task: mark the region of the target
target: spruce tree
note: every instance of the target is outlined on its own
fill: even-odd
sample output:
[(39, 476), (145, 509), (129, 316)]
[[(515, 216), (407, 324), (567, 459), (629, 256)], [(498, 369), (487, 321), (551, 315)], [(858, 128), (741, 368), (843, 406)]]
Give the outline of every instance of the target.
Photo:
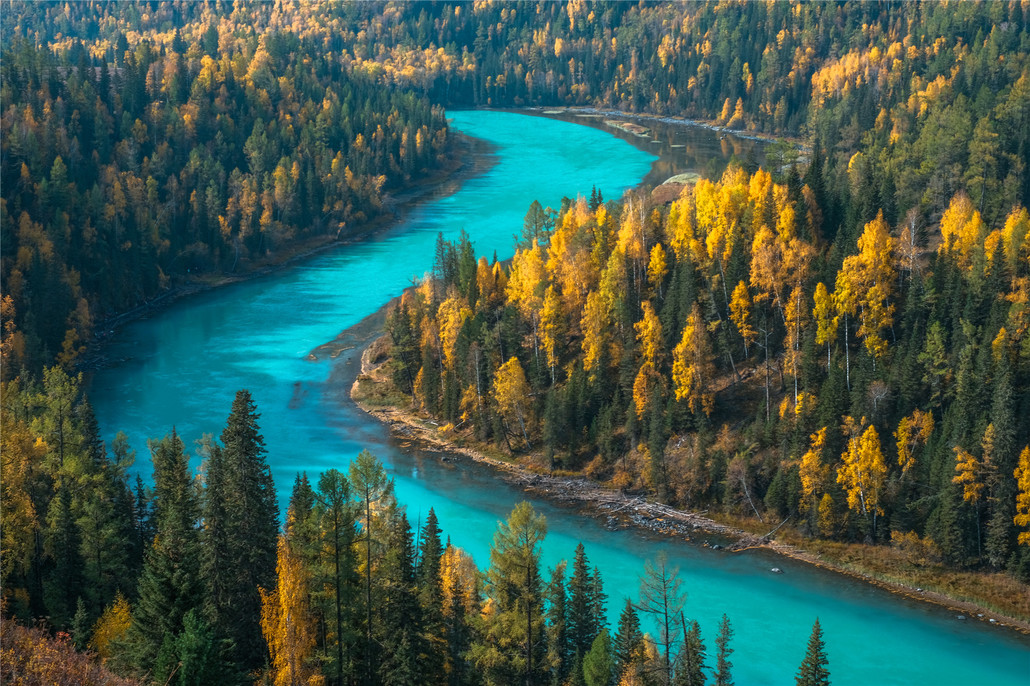
[(259, 431), (256, 407), (248, 391), (242, 390), (236, 394), (226, 426), (221, 435), (221, 449), (212, 451), (208, 467), (208, 490), (205, 500), (205, 523), (208, 539), (205, 575), (212, 592), (211, 605), (215, 628), (234, 642), (238, 664), (246, 670), (263, 664), (265, 652), (260, 626), (260, 598), (258, 589), (274, 587), (279, 525), (279, 514), (274, 484), (265, 457), (264, 441)]
[(565, 579), (566, 561), (562, 560), (551, 571), (551, 576), (546, 589), (547, 610), (546, 614), (549, 660), (552, 665), (553, 680), (557, 683), (564, 683), (572, 668), (574, 654), (571, 644), (568, 628), (568, 598)]
[(200, 557), (199, 532), (197, 526), (199, 507), (195, 486), (188, 472), (188, 459), (181, 441), (173, 429), (173, 433), (151, 447), (154, 465), (154, 515), (157, 533), (147, 552), (138, 589), (138, 599), (133, 608), (133, 621), (126, 638), (131, 651), (133, 665), (138, 673), (147, 674), (153, 670), (163, 645), (183, 631), (185, 616), (191, 611), (201, 607), (204, 596), (203, 584), (198, 572)]
[(817, 617), (814, 623), (804, 659), (800, 666), (796, 679), (796, 686), (830, 686), (828, 664), (820, 623)]
[(423, 651), (419, 659), (422, 669), (423, 680), (429, 683), (442, 683), (444, 679), (444, 656), (446, 648), (446, 640), (444, 626), (443, 590), (441, 574), (441, 558), (443, 550), (438, 522), (434, 511), (431, 507), (419, 537), (419, 550), (416, 577), (423, 624), (424, 640), (422, 644)]
[(684, 624), (684, 632), (685, 636), (677, 662), (676, 672), (673, 682), (673, 686), (704, 686), (705, 682), (704, 668), (705, 654), (705, 648), (697, 621), (692, 621), (688, 628), (681, 616), (681, 624)]
[(639, 618), (631, 600), (627, 597), (625, 606), (621, 614), (618, 627), (613, 646), (617, 674), (620, 681), (624, 678), (631, 667), (642, 663), (644, 648), (644, 639), (640, 627)]
[(382, 571), (384, 592), (380, 605), (382, 634), (379, 642), (383, 649), (381, 675), (384, 684), (400, 686), (416, 686), (425, 682), (419, 658), (426, 653), (422, 648), (422, 615), (416, 585), (416, 577), (412, 531), (406, 516), (400, 510), (393, 518), (388, 535), (388, 548)]
[(583, 544), (579, 543), (576, 547), (573, 562), (573, 573), (569, 583), (568, 627), (572, 653), (585, 656), (590, 649), (599, 629), (596, 621), (594, 584)]
[(715, 680), (715, 686), (733, 686), (733, 682), (731, 673), (732, 663), (729, 659), (729, 655), (733, 652), (733, 648), (729, 648), (729, 642), (732, 637), (733, 633), (728, 617), (724, 614), (720, 623), (718, 635), (716, 639), (717, 657), (716, 672), (714, 676)]

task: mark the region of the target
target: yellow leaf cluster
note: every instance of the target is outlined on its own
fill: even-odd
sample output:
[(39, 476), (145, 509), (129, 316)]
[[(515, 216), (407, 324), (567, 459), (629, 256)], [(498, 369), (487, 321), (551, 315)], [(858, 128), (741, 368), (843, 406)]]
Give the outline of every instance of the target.
[(1028, 530), (1018, 533), (1018, 544), (1030, 546), (1030, 446), (1026, 446), (1020, 453), (1017, 466), (1014, 472), (1017, 483), (1016, 514), (1014, 518), (1014, 525)]

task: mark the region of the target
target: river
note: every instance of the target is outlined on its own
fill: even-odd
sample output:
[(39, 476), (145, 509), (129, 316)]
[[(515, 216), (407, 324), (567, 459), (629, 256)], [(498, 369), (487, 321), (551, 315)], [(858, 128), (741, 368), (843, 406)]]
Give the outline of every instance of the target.
[[(489, 470), (462, 462), (445, 462), (394, 443), (384, 426), (353, 407), (337, 379), (358, 353), (355, 348), (332, 359), (311, 359), (310, 352), (368, 316), (431, 267), (437, 232), (454, 239), (463, 228), (471, 235), (478, 253), (507, 258), (531, 200), (557, 207), (562, 196), (586, 195), (594, 185), (612, 199), (647, 176), (657, 158), (602, 130), (563, 121), (504, 112), (453, 112), (453, 127), (494, 145), (495, 164), (485, 173), (465, 181), (456, 192), (424, 200), (397, 225), (365, 241), (340, 247), (272, 274), (184, 298), (151, 317), (124, 325), (105, 346), (106, 357), (114, 362), (94, 374), (88, 391), (106, 440), (123, 429), (138, 452), (138, 470), (149, 473), (145, 438), (163, 436), (174, 426), (188, 444), (206, 433), (220, 433), (236, 389), (249, 388), (257, 404), (281, 507), (286, 504), (295, 474), (304, 470), (316, 481), (318, 472), (333, 467), (345, 470), (350, 459), (366, 446), (386, 463), (414, 526), (433, 507), (445, 534), (486, 567), (493, 530), (525, 494), (496, 478)], [(713, 663), (715, 632), (722, 612), (733, 622), (733, 675), (740, 686), (790, 683), (803, 657), (810, 628), (817, 615), (823, 625), (833, 684), (1027, 684), (1030, 673), (1030, 639), (977, 621), (958, 621), (952, 611), (900, 598), (872, 586), (761, 551), (731, 554), (630, 530), (608, 532), (600, 523), (545, 501), (533, 501), (550, 525), (543, 558), (547, 567), (571, 556), (578, 540), (584, 542), (590, 562), (601, 567), (613, 622), (628, 596), (636, 598), (642, 564), (662, 548), (679, 568), (688, 597), (684, 613), (699, 622)], [(727, 160), (705, 160), (709, 173)]]

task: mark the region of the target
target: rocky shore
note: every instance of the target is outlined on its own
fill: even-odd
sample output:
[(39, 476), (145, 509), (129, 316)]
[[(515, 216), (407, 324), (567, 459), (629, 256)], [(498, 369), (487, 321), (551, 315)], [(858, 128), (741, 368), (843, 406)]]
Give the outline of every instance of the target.
[[(942, 606), (954, 612), (956, 621), (977, 620), (1030, 635), (1030, 620), (1002, 615), (972, 602), (954, 598), (946, 594), (887, 579), (876, 578), (801, 548), (776, 540), (773, 536), (779, 526), (762, 536), (714, 520), (705, 513), (683, 511), (655, 502), (644, 495), (612, 490), (584, 477), (541, 474), (515, 463), (491, 457), (476, 449), (456, 444), (441, 436), (438, 426), (408, 409), (369, 402), (374, 387), (389, 383), (385, 373), (385, 338), (371, 333), (379, 330), (391, 305), (387, 306), (361, 324), (364, 348), (350, 388), (351, 399), (363, 410), (388, 426), (394, 436), (437, 455), (441, 461), (470, 460), (497, 472), (498, 476), (530, 493), (572, 506), (582, 513), (599, 519), (611, 530), (631, 527), (661, 535), (666, 535), (732, 553), (758, 548), (768, 549), (786, 557), (852, 577), (905, 597)], [(355, 340), (345, 332), (337, 340)], [(779, 567), (771, 567), (770, 573), (780, 573)]]

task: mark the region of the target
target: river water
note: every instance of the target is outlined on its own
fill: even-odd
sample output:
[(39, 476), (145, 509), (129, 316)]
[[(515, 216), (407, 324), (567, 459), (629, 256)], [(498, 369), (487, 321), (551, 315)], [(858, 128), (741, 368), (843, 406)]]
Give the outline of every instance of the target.
[[(414, 526), (433, 507), (446, 535), (485, 568), (494, 527), (525, 494), (485, 469), (459, 461), (446, 462), (393, 442), (384, 426), (354, 408), (338, 380), (360, 353), (354, 348), (333, 359), (311, 359), (310, 352), (368, 316), (431, 267), (437, 232), (454, 239), (463, 228), (471, 235), (478, 253), (507, 258), (531, 200), (557, 207), (562, 197), (588, 193), (593, 184), (612, 199), (650, 173), (656, 157), (596, 128), (515, 113), (480, 111), (452, 113), (454, 128), (493, 144), (497, 162), (486, 173), (465, 181), (457, 192), (429, 199), (408, 213), (400, 224), (364, 242), (343, 246), (275, 273), (183, 299), (150, 318), (125, 325), (106, 346), (107, 358), (116, 361), (93, 375), (89, 390), (105, 439), (125, 430), (139, 455), (137, 468), (146, 476), (150, 469), (145, 439), (165, 435), (174, 426), (187, 443), (222, 429), (236, 389), (249, 388), (257, 404), (281, 507), (286, 504), (295, 474), (305, 470), (314, 482), (319, 472), (334, 466), (345, 471), (350, 459), (366, 446), (386, 463)], [(761, 551), (731, 554), (630, 530), (608, 532), (600, 523), (543, 500), (532, 502), (550, 524), (543, 558), (547, 567), (570, 557), (578, 540), (584, 542), (590, 562), (601, 567), (613, 622), (628, 596), (636, 599), (643, 562), (663, 548), (678, 567), (688, 595), (685, 614), (699, 621), (713, 663), (715, 631), (722, 612), (733, 622), (733, 675), (740, 686), (792, 683), (815, 617), (823, 625), (833, 684), (1027, 684), (1030, 679), (1030, 639), (977, 621), (958, 621), (953, 612), (894, 596), (874, 587)], [(705, 160), (708, 173), (727, 160)], [(769, 573), (775, 565), (786, 573)]]

